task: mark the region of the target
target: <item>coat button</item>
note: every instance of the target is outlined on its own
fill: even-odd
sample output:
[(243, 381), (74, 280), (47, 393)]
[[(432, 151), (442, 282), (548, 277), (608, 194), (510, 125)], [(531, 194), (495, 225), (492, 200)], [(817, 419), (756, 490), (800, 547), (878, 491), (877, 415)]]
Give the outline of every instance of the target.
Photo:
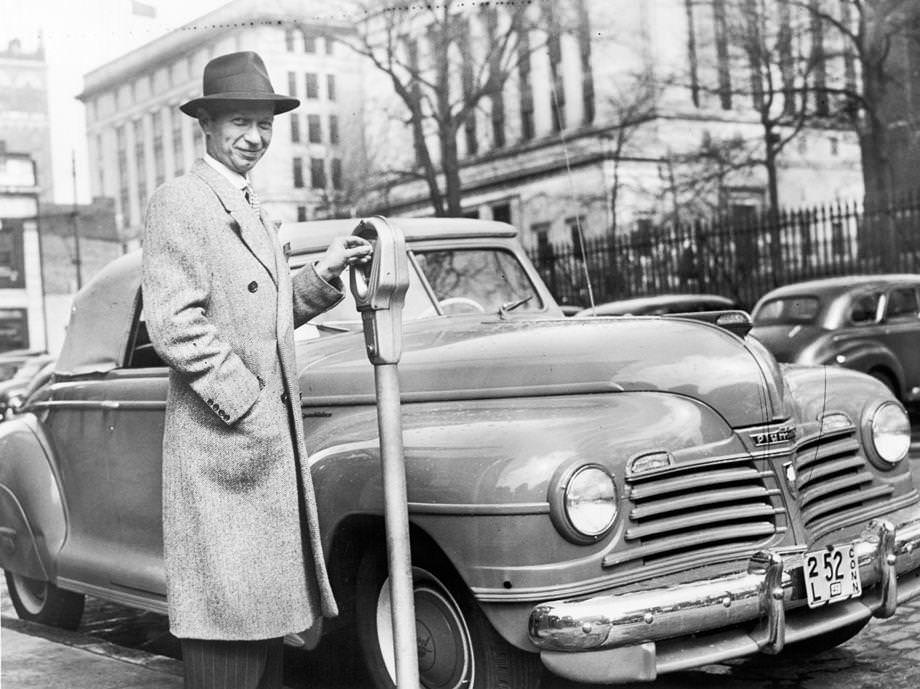
[(289, 398), (287, 392), (282, 392), (281, 395), (281, 401), (285, 404), (287, 404)]
[(258, 289), (258, 283), (255, 281), (253, 281), (248, 284), (248, 291), (252, 293), (255, 293)]

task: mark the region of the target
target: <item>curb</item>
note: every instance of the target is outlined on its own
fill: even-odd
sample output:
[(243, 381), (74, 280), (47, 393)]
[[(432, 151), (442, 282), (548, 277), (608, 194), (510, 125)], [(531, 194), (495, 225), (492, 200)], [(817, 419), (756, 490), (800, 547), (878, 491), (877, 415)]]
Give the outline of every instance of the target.
[(52, 643), (68, 646), (120, 661), (144, 667), (151, 670), (180, 677), (183, 677), (183, 665), (181, 661), (164, 656), (157, 655), (141, 650), (128, 648), (95, 638), (79, 631), (70, 631), (26, 621), (6, 615), (0, 615), (0, 626), (30, 636), (44, 639)]

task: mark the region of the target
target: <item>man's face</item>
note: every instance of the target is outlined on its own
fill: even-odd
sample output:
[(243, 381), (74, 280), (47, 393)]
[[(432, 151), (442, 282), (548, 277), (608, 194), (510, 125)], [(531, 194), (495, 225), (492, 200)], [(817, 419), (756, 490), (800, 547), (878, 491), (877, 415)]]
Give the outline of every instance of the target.
[(242, 105), (214, 113), (200, 119), (206, 138), (206, 151), (211, 156), (239, 174), (245, 176), (263, 156), (269, 145), (272, 135), (273, 109), (270, 105), (260, 106), (251, 106)]

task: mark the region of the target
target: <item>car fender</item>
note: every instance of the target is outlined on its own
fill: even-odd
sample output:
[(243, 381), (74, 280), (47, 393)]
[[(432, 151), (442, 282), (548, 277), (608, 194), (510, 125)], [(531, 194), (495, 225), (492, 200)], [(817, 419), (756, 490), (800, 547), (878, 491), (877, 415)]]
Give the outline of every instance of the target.
[(30, 414), (25, 414), (0, 423), (0, 538), (0, 567), (39, 580), (54, 581), (56, 576), (56, 557), (66, 537), (66, 512), (61, 493), (58, 477), (51, 458), (52, 453), (35, 417)]
[[(553, 524), (549, 495), (563, 468), (590, 463), (605, 465), (617, 484), (619, 501), (626, 501), (625, 468), (630, 459), (654, 450), (676, 450), (683, 447), (739, 445), (733, 451), (743, 450), (725, 420), (703, 403), (681, 395), (652, 391), (644, 392), (442, 402), (403, 405), (403, 426), (410, 521), (414, 544), (438, 550), (485, 609), (497, 609), (488, 598), (522, 598), (512, 606), (519, 614), (540, 590), (548, 596), (567, 594), (557, 587), (562, 580), (593, 588), (605, 553), (622, 542), (623, 521), (597, 542), (587, 545), (568, 541)], [(355, 566), (366, 543), (383, 543), (383, 494), (373, 406), (305, 410), (310, 461), (325, 552), (337, 598), (347, 601)], [(518, 624), (501, 624), (499, 631), (511, 643), (526, 645), (522, 630), (527, 626), (518, 619)]]
[[(899, 391), (903, 392), (904, 373), (903, 368), (895, 355), (889, 349), (877, 341), (863, 339), (843, 340), (837, 348), (835, 362), (844, 367), (863, 372), (881, 368), (891, 373), (894, 379), (893, 381)], [(840, 361), (840, 357), (845, 357), (844, 361)]]

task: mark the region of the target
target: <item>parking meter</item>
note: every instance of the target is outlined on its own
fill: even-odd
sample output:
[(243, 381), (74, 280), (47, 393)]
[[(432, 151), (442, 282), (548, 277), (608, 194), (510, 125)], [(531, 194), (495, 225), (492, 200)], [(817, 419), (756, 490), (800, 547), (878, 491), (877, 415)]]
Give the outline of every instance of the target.
[(350, 274), (350, 287), (362, 317), (367, 355), (374, 366), (380, 451), (383, 481), (386, 534), (396, 676), (396, 684), (399, 689), (419, 689), (419, 679), (405, 469), (403, 451), (399, 385), (397, 365), (401, 355), (403, 302), (408, 287), (409, 269), (404, 236), (381, 216), (360, 221), (353, 234), (369, 241), (374, 248), (372, 261), (366, 266), (352, 266)]
[(367, 351), (372, 364), (398, 364), (401, 352), (401, 324), (403, 301), (408, 287), (409, 269), (404, 237), (398, 229), (393, 227), (382, 217), (377, 216), (371, 219), (362, 220), (352, 234), (368, 240), (374, 247), (373, 259), (369, 266), (351, 270), (350, 285), (358, 309), (362, 315)]

